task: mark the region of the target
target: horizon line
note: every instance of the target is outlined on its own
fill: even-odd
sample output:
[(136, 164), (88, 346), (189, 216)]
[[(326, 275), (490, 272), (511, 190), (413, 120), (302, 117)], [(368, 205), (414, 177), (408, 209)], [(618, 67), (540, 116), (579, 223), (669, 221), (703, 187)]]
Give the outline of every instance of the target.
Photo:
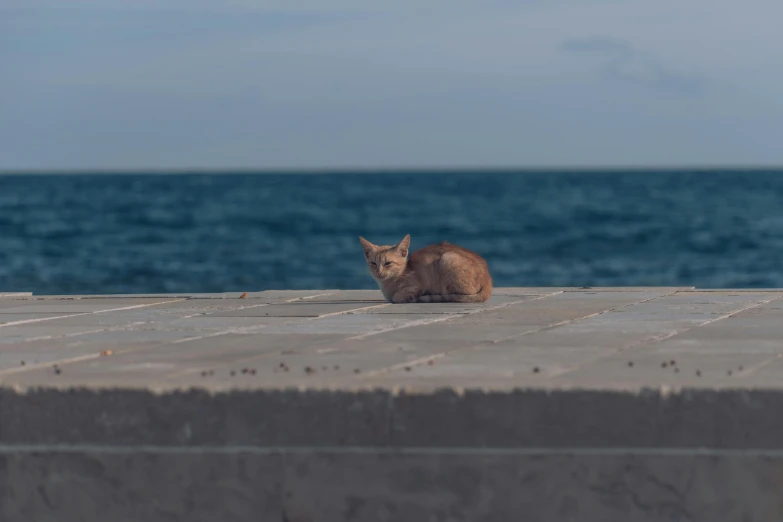
[(0, 176), (29, 175), (176, 175), (203, 174), (246, 174), (269, 175), (278, 174), (311, 175), (398, 173), (434, 174), (439, 173), (533, 173), (556, 172), (579, 172), (590, 173), (699, 171), (783, 171), (783, 165), (675, 165), (643, 166), (637, 165), (617, 166), (472, 166), (441, 167), (437, 166), (363, 167), (282, 167), (278, 168), (260, 167), (185, 167), (163, 168), (159, 167), (127, 168), (106, 168), (24, 169), (0, 169)]

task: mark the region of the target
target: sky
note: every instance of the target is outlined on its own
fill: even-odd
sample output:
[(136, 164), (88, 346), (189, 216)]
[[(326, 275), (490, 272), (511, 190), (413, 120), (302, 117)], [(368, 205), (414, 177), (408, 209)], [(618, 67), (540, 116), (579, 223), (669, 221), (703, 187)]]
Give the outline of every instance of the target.
[(783, 165), (783, 3), (779, 0), (394, 0), (1, 0), (0, 5), (0, 170), (269, 169), (345, 169), (376, 168), (763, 166)]

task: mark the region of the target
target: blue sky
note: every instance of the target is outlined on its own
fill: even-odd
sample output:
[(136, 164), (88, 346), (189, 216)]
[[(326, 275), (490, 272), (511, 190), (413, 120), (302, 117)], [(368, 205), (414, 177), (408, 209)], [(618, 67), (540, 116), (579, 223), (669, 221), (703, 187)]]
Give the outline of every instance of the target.
[(466, 167), (750, 165), (783, 165), (783, 33), (781, 0), (489, 0), (477, 1), (447, 0), (376, 2), (368, 0), (3, 0), (0, 4), (0, 170), (33, 169)]

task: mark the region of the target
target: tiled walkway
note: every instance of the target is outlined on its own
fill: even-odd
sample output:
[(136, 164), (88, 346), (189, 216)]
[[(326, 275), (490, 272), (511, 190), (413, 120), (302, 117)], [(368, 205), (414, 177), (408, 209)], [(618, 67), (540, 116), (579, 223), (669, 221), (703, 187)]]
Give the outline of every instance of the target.
[(498, 288), (487, 304), (386, 304), (377, 291), (275, 291), (241, 294), (51, 297), (0, 294), (0, 384), (7, 386), (115, 386), (163, 389), (197, 386), (210, 389), (298, 387), (351, 389), (371, 387), (429, 390), (436, 388), (545, 388), (638, 389), (644, 387), (777, 387), (783, 384), (783, 290), (706, 291), (683, 288)]

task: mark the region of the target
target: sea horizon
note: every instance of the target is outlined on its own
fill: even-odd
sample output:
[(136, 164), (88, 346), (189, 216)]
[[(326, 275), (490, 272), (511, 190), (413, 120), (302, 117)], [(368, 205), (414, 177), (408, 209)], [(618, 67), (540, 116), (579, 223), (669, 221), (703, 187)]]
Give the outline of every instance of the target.
[(484, 173), (515, 174), (564, 172), (571, 173), (664, 173), (687, 172), (758, 172), (783, 171), (783, 165), (700, 165), (671, 165), (649, 166), (644, 165), (608, 166), (496, 166), (481, 167), (461, 166), (357, 167), (280, 167), (276, 168), (256, 167), (156, 167), (133, 168), (117, 167), (108, 168), (16, 169), (0, 169), (0, 176), (35, 175), (178, 175), (201, 174), (220, 175), (224, 174), (253, 175), (285, 174), (302, 175), (374, 174), (381, 173), (430, 174), (477, 174)]
[(695, 286), (705, 288), (783, 288), (783, 169), (690, 169), (645, 171), (515, 170), (404, 171), (293, 173), (265, 171), (181, 172), (151, 175), (149, 171), (110, 175), (49, 173), (0, 176), (0, 291), (31, 291), (37, 294), (85, 294), (253, 291), (272, 289), (378, 288), (368, 274), (358, 241), (360, 235), (378, 244), (391, 244), (411, 233), (413, 249), (445, 240), (474, 250), (487, 258), (496, 286)]

